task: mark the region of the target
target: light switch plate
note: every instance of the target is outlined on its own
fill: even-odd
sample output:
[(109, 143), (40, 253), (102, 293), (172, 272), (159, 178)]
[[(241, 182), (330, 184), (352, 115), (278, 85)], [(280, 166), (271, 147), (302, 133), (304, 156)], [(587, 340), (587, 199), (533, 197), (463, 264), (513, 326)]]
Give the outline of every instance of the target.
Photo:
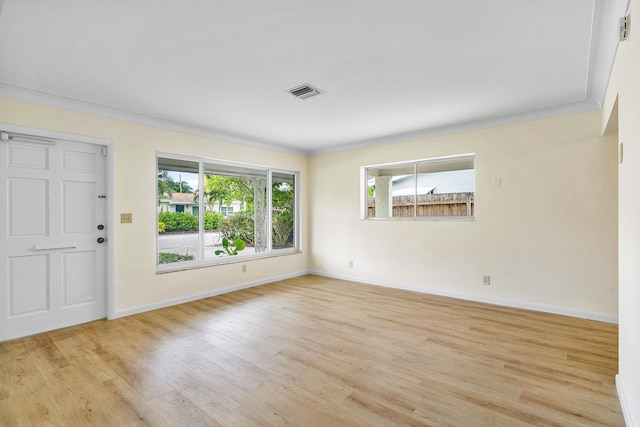
[(132, 213), (121, 213), (121, 223), (132, 223)]

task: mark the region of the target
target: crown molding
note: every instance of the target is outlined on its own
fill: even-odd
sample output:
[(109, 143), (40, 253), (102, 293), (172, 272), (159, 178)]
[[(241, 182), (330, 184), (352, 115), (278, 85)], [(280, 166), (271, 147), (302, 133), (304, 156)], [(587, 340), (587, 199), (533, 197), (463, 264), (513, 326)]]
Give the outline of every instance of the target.
[(338, 152), (365, 148), (369, 147), (415, 140), (464, 132), (506, 125), (564, 115), (596, 110), (601, 108), (601, 104), (594, 100), (585, 100), (551, 107), (501, 116), (437, 127), (418, 130), (364, 140), (347, 144), (309, 152), (309, 156), (315, 156)]
[(253, 139), (249, 137), (171, 120), (101, 105), (35, 90), (0, 83), (0, 97), (12, 99), (111, 119), (118, 120), (230, 142), (253, 147), (308, 157), (414, 140), (487, 128), (588, 111), (601, 108), (600, 103), (592, 99), (546, 108), (438, 127), (422, 129), (357, 141), (347, 141), (342, 144), (318, 150), (304, 150)]
[(89, 114), (105, 118), (124, 121), (188, 134), (235, 143), (248, 146), (297, 155), (308, 156), (308, 151), (284, 146), (265, 141), (257, 140), (248, 136), (234, 134), (219, 130), (173, 120), (125, 110), (84, 101), (36, 90), (0, 83), (0, 97), (6, 98), (82, 113)]

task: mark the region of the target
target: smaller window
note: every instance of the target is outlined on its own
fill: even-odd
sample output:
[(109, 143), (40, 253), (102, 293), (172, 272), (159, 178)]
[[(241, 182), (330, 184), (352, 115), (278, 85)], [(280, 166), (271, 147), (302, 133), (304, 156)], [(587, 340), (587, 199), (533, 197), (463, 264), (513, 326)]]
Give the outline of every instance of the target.
[(425, 219), (474, 218), (475, 154), (461, 155), (388, 164), (361, 167), (362, 185), (362, 201), (361, 218), (366, 219), (402, 219), (421, 218)]
[(222, 206), (221, 209), (221, 214), (225, 216), (228, 216), (233, 214), (234, 212), (234, 208), (231, 206)]

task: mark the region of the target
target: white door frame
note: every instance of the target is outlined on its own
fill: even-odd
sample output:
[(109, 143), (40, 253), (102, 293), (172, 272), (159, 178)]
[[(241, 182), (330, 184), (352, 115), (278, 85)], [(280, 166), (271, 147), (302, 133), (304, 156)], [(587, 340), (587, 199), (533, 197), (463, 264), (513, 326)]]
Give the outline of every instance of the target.
[(106, 313), (107, 319), (115, 319), (115, 291), (114, 287), (115, 255), (115, 238), (114, 229), (115, 223), (114, 219), (115, 203), (115, 146), (112, 140), (47, 130), (14, 125), (0, 122), (0, 130), (66, 141), (107, 146), (107, 163), (106, 174), (107, 200), (106, 223), (107, 235), (106, 262), (105, 266), (106, 276)]

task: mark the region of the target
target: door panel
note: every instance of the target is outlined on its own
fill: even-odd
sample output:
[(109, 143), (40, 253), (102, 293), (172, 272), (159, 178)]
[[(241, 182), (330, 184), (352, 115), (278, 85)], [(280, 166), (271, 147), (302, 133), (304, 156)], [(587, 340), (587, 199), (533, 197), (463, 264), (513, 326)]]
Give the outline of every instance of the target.
[(63, 304), (65, 307), (77, 304), (92, 302), (96, 299), (95, 295), (96, 279), (96, 263), (95, 252), (85, 252), (63, 253), (63, 283), (64, 295)]
[(11, 317), (32, 313), (47, 311), (49, 307), (49, 255), (40, 255), (13, 257), (9, 258), (8, 262), (9, 278), (9, 292), (10, 298), (9, 312)]
[(16, 168), (48, 169), (48, 156), (49, 152), (48, 147), (32, 146), (19, 146), (13, 145), (8, 147), (9, 151), (8, 156), (8, 166)]
[(95, 202), (98, 196), (95, 189), (95, 184), (90, 182), (62, 182), (62, 202), (63, 234), (86, 233), (90, 233), (94, 231), (95, 215)]
[(90, 153), (84, 153), (64, 150), (62, 154), (62, 171), (70, 172), (74, 172), (95, 173), (96, 154)]
[[(10, 237), (33, 236), (47, 236), (48, 212), (48, 181), (40, 179), (19, 179), (9, 179), (8, 182), (9, 201), (8, 199), (9, 221), (8, 228)], [(25, 200), (24, 194), (30, 195)]]
[(3, 140), (0, 144), (0, 251), (0, 341), (7, 340), (105, 317), (106, 309), (105, 283), (106, 243), (97, 243), (97, 238), (106, 237), (106, 229), (98, 230), (97, 226), (106, 221), (106, 159), (100, 146), (96, 145), (57, 141), (51, 145)]

